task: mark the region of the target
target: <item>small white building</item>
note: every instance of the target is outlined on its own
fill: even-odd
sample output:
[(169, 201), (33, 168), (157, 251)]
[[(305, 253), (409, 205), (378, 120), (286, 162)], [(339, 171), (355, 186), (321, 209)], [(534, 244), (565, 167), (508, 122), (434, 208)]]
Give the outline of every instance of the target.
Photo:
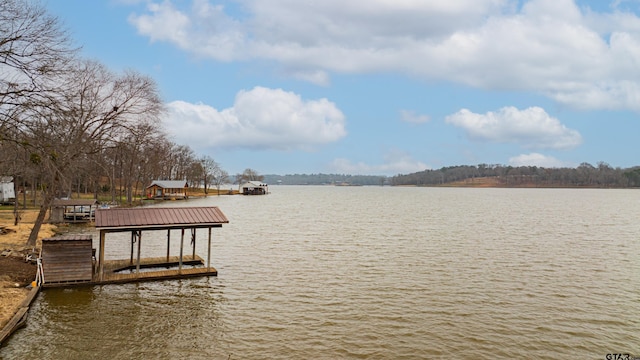
[(244, 195), (264, 195), (269, 193), (268, 188), (268, 184), (256, 181), (249, 181), (239, 186), (239, 192)]
[(0, 177), (0, 203), (4, 204), (9, 203), (14, 203), (16, 199), (15, 198), (15, 193), (13, 179), (12, 177)]

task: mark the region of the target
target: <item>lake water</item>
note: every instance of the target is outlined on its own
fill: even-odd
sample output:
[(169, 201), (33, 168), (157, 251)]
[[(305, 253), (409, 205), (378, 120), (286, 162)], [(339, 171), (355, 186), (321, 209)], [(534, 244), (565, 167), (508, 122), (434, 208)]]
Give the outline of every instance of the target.
[[(164, 206), (219, 206), (231, 222), (213, 231), (212, 262), (220, 274), (216, 277), (42, 291), (30, 312), (28, 323), (0, 349), (1, 359), (86, 359), (90, 358), (155, 359), (420, 359), (442, 358), (475, 359), (605, 359), (609, 353), (629, 353), (640, 356), (640, 193), (636, 190), (549, 189), (476, 189), (373, 187), (272, 186), (268, 196), (223, 196), (168, 203)], [(108, 243), (106, 257), (129, 257), (128, 233), (120, 240)], [(164, 240), (150, 248), (143, 232), (143, 256), (165, 255)], [(199, 254), (206, 256), (206, 231), (197, 245)], [(122, 250), (110, 250), (120, 241)], [(184, 253), (191, 253), (188, 241)]]

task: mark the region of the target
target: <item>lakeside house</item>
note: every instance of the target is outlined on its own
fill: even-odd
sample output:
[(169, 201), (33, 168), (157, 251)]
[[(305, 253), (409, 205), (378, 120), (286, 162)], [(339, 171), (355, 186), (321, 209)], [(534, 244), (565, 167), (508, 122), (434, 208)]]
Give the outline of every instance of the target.
[(154, 180), (150, 185), (146, 187), (147, 198), (152, 199), (187, 199), (187, 195), (188, 183), (184, 180)]
[(264, 195), (269, 193), (268, 188), (268, 184), (256, 181), (249, 181), (239, 186), (239, 192), (245, 195)]

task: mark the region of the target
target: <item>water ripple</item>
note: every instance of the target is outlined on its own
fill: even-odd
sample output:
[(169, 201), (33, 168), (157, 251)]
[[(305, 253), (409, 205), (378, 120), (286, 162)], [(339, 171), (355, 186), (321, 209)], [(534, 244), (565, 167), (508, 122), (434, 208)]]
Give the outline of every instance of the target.
[[(188, 202), (195, 205), (210, 204), (219, 205), (232, 222), (214, 233), (213, 265), (219, 270), (219, 277), (43, 292), (32, 310), (28, 328), (19, 331), (1, 351), (2, 358), (81, 359), (100, 354), (112, 358), (266, 359), (313, 359), (534, 358), (604, 358), (608, 352), (640, 352), (640, 300), (640, 268), (637, 218), (640, 206), (630, 190), (452, 189), (356, 187), (274, 187), (271, 195), (260, 197), (216, 197)], [(204, 241), (199, 241), (199, 253), (206, 253)], [(143, 249), (162, 254), (164, 247)], [(121, 256), (116, 249), (107, 256)], [(126, 252), (126, 236), (121, 240)]]

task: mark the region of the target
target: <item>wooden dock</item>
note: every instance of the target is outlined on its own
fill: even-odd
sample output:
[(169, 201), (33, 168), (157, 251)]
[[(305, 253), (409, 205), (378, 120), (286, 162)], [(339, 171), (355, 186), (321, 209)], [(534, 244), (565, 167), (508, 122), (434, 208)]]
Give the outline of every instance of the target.
[(182, 260), (182, 268), (180, 268), (180, 258), (177, 256), (146, 258), (141, 258), (139, 269), (135, 260), (132, 264), (131, 259), (121, 260), (106, 260), (104, 266), (104, 274), (100, 280), (100, 273), (94, 272), (92, 279), (89, 281), (64, 281), (52, 282), (46, 281), (42, 286), (46, 288), (75, 286), (86, 285), (98, 285), (173, 279), (190, 277), (211, 276), (217, 276), (217, 270), (213, 267), (207, 267), (203, 259), (199, 256), (185, 255)]
[[(95, 223), (100, 233), (99, 249), (93, 249), (91, 235), (72, 235), (43, 239), (41, 256), (38, 260), (37, 284), (43, 287), (62, 287), (82, 285), (97, 285), (206, 276), (217, 276), (217, 271), (211, 264), (212, 229), (220, 227), (229, 220), (217, 207), (152, 207), (148, 208), (127, 208), (97, 209)], [(107, 234), (131, 232), (130, 258), (123, 260), (105, 259)], [(166, 240), (166, 257), (142, 257), (142, 242), (156, 242)], [(206, 231), (207, 239), (207, 249), (206, 262), (195, 252), (198, 229)], [(179, 256), (170, 256), (172, 230), (180, 230), (180, 245)], [(143, 231), (159, 231), (166, 231), (166, 239), (154, 237), (148, 238), (142, 236)], [(184, 240), (191, 241), (192, 255), (184, 255)]]
[(0, 329), (0, 346), (16, 331), (20, 328), (24, 326), (27, 320), (28, 312), (31, 304), (34, 300), (40, 291), (40, 286), (35, 286), (37, 287), (33, 287), (27, 296), (22, 302), (14, 315), (7, 324), (5, 324), (4, 328)]
[(182, 262), (182, 268), (180, 268), (179, 257), (175, 256), (166, 257), (146, 258), (140, 260), (140, 271), (136, 272), (136, 262), (131, 263), (130, 259), (124, 260), (115, 260), (105, 261), (105, 270), (102, 281), (98, 280), (99, 274), (94, 275), (94, 281), (102, 284), (152, 280), (169, 279), (200, 276), (217, 276), (217, 270), (213, 267), (206, 267), (203, 259), (199, 256), (184, 255)]

